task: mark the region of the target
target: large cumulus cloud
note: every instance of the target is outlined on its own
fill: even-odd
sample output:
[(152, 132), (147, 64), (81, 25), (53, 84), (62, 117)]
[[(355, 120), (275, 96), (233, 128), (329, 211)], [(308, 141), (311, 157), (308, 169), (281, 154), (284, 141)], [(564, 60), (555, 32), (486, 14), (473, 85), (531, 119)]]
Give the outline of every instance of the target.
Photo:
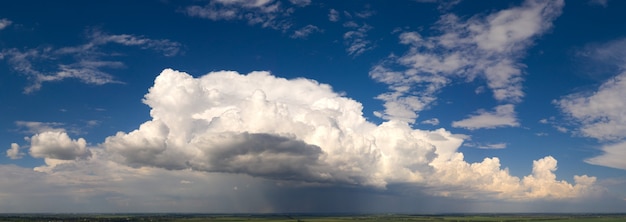
[(555, 178), (556, 159), (549, 156), (534, 162), (532, 174), (521, 178), (509, 174), (507, 169), (502, 167), (497, 156), (475, 163), (467, 163), (458, 149), (463, 142), (464, 135), (456, 135), (444, 129), (428, 131), (411, 128), (405, 121), (390, 121), (377, 125), (367, 121), (362, 114), (362, 104), (332, 91), (330, 86), (307, 79), (287, 79), (275, 77), (266, 72), (254, 72), (244, 75), (230, 71), (213, 72), (197, 78), (185, 73), (167, 69), (158, 76), (143, 102), (151, 107), (151, 119), (132, 132), (121, 132), (107, 138), (100, 146), (113, 161), (134, 167), (153, 167), (171, 170), (189, 170), (241, 174), (281, 181), (291, 181), (319, 184), (338, 184), (384, 188), (391, 184), (413, 183), (417, 187), (430, 187), (434, 195), (446, 196), (477, 197), (487, 194), (500, 199), (572, 198), (594, 191), (595, 177), (575, 176), (573, 184)]

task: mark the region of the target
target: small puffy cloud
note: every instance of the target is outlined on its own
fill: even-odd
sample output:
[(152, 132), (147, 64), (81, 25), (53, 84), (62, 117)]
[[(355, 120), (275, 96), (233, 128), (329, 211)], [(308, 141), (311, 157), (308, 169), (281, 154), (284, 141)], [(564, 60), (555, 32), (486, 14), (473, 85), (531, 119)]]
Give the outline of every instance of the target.
[[(425, 36), (417, 32), (405, 32), (400, 34), (400, 43), (410, 47), (403, 56), (392, 55), (371, 69), (370, 75), (374, 80), (388, 84), (391, 92), (395, 96), (383, 96), (378, 98), (391, 105), (385, 106), (384, 116), (388, 119), (406, 119), (406, 115), (396, 116), (396, 113), (419, 112), (428, 107), (436, 98), (436, 94), (445, 86), (456, 79), (462, 78), (470, 82), (478, 77), (486, 80), (488, 89), (492, 92), (494, 99), (500, 102), (517, 103), (521, 101), (524, 95), (522, 88), (524, 65), (519, 62), (529, 47), (533, 45), (533, 40), (545, 33), (552, 27), (552, 22), (559, 16), (564, 5), (564, 1), (534, 0), (527, 0), (521, 5), (502, 10), (483, 16), (478, 15), (465, 19), (453, 14), (444, 14), (432, 29), (438, 30), (439, 35)], [(400, 100), (404, 97), (423, 102), (418, 106), (412, 106)], [(405, 112), (399, 112), (397, 107), (404, 108)], [(415, 90), (406, 90), (408, 87)]]
[(4, 18), (2, 19), (0, 19), (0, 30), (2, 30), (9, 26), (13, 23), (11, 20)]
[(595, 165), (610, 167), (618, 169), (626, 170), (626, 163), (623, 158), (626, 158), (626, 141), (622, 141), (617, 143), (605, 145), (602, 146), (601, 149), (603, 152), (601, 155), (584, 160), (587, 163)]
[(24, 153), (22, 152), (20, 152), (20, 147), (18, 144), (14, 143), (12, 143), (10, 148), (6, 151), (6, 156), (10, 158), (11, 159), (21, 159), (24, 155)]
[(340, 14), (337, 10), (333, 9), (330, 9), (328, 16), (329, 20), (329, 21), (334, 22), (336, 22), (340, 20)]
[(425, 120), (420, 123), (425, 124), (433, 125), (434, 126), (439, 125), (440, 121), (439, 123), (439, 119), (435, 118), (430, 118), (432, 119)]
[(310, 35), (317, 32), (323, 32), (323, 30), (316, 26), (312, 25), (308, 25), (306, 26), (294, 31), (294, 33), (289, 37), (296, 39), (304, 39), (308, 37)]
[(86, 141), (82, 138), (75, 140), (70, 138), (66, 132), (47, 131), (35, 135), (30, 138), (30, 155), (37, 158), (45, 158), (61, 160), (72, 160), (87, 157), (91, 155), (90, 151), (86, 148)]
[(495, 107), (495, 112), (488, 112), (483, 110), (479, 110), (476, 114), (472, 115), (465, 119), (458, 121), (454, 121), (452, 124), (453, 127), (464, 128), (472, 130), (484, 128), (510, 127), (514, 127), (519, 126), (514, 109), (514, 107), (511, 103), (506, 105), (502, 105)]

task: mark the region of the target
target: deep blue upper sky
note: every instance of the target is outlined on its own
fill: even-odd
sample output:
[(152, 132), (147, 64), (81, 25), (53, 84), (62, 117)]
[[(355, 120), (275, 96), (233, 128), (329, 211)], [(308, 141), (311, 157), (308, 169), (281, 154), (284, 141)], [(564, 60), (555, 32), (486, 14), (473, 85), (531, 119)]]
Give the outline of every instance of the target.
[[(209, 1), (18, 1), (0, 3), (0, 142), (7, 151), (0, 159), (0, 174), (8, 180), (0, 183), (0, 208), (2, 212), (71, 212), (163, 211), (208, 212), (358, 211), (369, 212), (623, 211), (626, 204), (626, 139), (626, 73), (626, 29), (622, 23), (626, 2), (602, 0), (580, 1), (406, 1), (215, 0)], [(346, 203), (328, 206), (322, 203), (353, 197), (373, 204)], [(401, 206), (419, 199), (431, 199), (431, 205)], [(309, 204), (293, 204), (293, 195), (305, 195)], [(64, 198), (63, 206), (55, 206), (54, 198)], [(145, 184), (159, 184), (144, 190)]]

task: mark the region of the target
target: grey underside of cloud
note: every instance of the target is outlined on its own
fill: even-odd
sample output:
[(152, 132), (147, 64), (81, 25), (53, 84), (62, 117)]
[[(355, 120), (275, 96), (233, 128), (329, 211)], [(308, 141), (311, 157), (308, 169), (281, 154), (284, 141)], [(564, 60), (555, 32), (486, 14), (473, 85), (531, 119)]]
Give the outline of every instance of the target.
[[(382, 118), (406, 121), (412, 123), (418, 118), (418, 113), (427, 108), (436, 101), (438, 92), (455, 80), (464, 79), (465, 81), (484, 80), (491, 91), (495, 100), (505, 106), (513, 106), (521, 101), (524, 96), (522, 89), (524, 64), (519, 62), (529, 47), (533, 45), (534, 40), (552, 27), (552, 23), (561, 13), (564, 1), (551, 1), (529, 0), (518, 6), (503, 10), (484, 16), (476, 16), (464, 19), (452, 14), (443, 15), (434, 28), (436, 35), (424, 36), (417, 32), (405, 32), (400, 34), (400, 42), (410, 47), (403, 56), (392, 55), (371, 69), (370, 76), (375, 80), (389, 85), (390, 92), (381, 95), (377, 98), (384, 101), (385, 111), (375, 113)], [(472, 129), (483, 128), (493, 128), (503, 126), (518, 126), (513, 109), (504, 115), (512, 118), (505, 119), (500, 116), (485, 112), (480, 116), (472, 116), (465, 120), (458, 121), (458, 123), (477, 123), (472, 125), (464, 124), (458, 126)], [(478, 119), (487, 120), (479, 122), (473, 121)], [(499, 117), (495, 119), (489, 117)]]

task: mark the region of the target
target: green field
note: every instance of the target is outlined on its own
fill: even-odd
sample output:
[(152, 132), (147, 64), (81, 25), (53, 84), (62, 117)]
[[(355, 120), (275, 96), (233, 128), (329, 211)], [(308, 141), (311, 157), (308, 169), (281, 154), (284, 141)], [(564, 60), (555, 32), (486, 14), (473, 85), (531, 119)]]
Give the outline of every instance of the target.
[(206, 221), (217, 222), (316, 222), (391, 222), (395, 221), (404, 222), (425, 222), (429, 221), (452, 222), (519, 222), (528, 221), (537, 222), (548, 221), (553, 222), (562, 221), (585, 222), (609, 222), (626, 221), (626, 214), (597, 214), (593, 215), (589, 214), (527, 214), (459, 215), (405, 215), (395, 214), (373, 215), (343, 215), (339, 216), (335, 215), (331, 216), (323, 215), (307, 215), (299, 214), (291, 215), (287, 214), (281, 215), (276, 214), (272, 215), (261, 214), (259, 215), (223, 215), (201, 214), (4, 214), (0, 214), (0, 222), (29, 221), (64, 221), (68, 222), (89, 221), (157, 221), (190, 222)]

